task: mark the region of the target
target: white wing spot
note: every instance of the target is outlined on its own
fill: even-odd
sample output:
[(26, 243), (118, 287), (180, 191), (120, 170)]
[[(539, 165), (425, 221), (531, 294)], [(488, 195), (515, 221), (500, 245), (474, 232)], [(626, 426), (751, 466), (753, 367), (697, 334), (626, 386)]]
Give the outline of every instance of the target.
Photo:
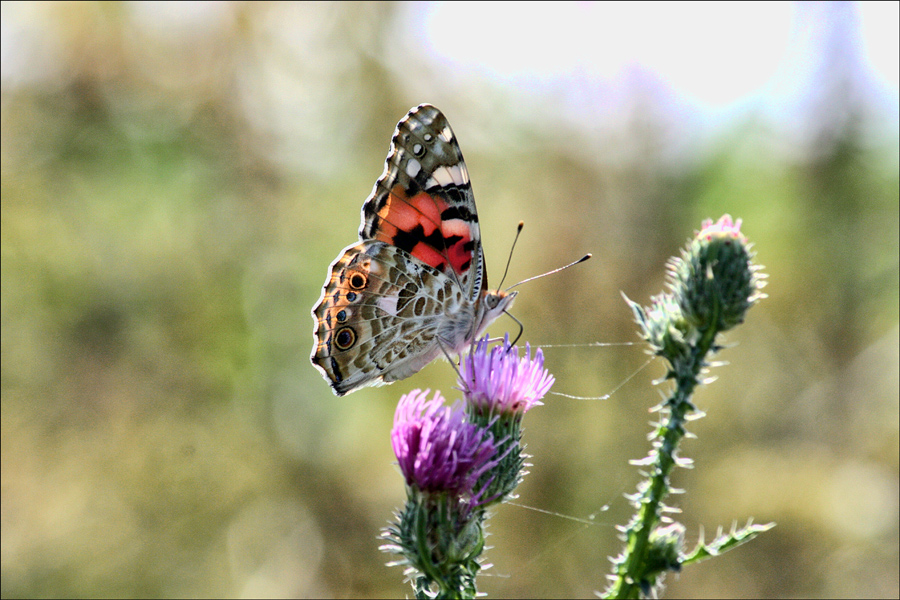
[(413, 146), (413, 152), (414, 154), (419, 155), (422, 151), (422, 145), (417, 143)]
[(453, 166), (448, 168), (451, 176), (455, 184), (460, 185), (464, 185), (467, 181), (468, 177), (467, 172), (460, 168), (459, 164)]
[(377, 306), (387, 313), (393, 316), (397, 315), (398, 296), (384, 296), (377, 301)]
[(431, 142), (433, 138), (431, 134), (429, 133), (425, 133), (423, 137), (424, 141), (429, 142)]
[(412, 159), (407, 163), (406, 170), (407, 175), (411, 178), (415, 178), (417, 174), (421, 171), (421, 165), (416, 159)]
[(449, 167), (441, 166), (433, 171), (427, 183), (429, 188), (433, 185), (448, 186), (452, 184), (461, 185), (466, 184), (466, 173), (457, 165)]
[(451, 129), (448, 127), (444, 127), (439, 133), (439, 137), (444, 141), (450, 143), (453, 139), (453, 135)]

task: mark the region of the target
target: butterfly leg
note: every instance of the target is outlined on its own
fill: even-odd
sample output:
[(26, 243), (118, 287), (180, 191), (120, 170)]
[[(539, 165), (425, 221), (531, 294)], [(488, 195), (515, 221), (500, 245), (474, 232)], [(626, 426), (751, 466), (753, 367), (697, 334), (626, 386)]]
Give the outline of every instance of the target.
[[(515, 317), (509, 312), (502, 311), (519, 325), (519, 332), (509, 346), (514, 346), (518, 341), (521, 337), (524, 331), (524, 327), (522, 323)], [(494, 343), (504, 341), (504, 338), (495, 337), (497, 338), (489, 338), (487, 343)], [(473, 346), (474, 348), (474, 341)]]
[(504, 310), (504, 313), (517, 323), (519, 326), (519, 332), (515, 338), (511, 345), (514, 346), (521, 337), (524, 331), (524, 327), (522, 323), (515, 317), (510, 313)]
[[(457, 365), (452, 358), (445, 345), (442, 341), (440, 336), (438, 334), (435, 338), (441, 350), (445, 357), (451, 365), (458, 377), (458, 381), (465, 383), (459, 369)], [(466, 389), (460, 390), (465, 394), (469, 392), (467, 386)]]

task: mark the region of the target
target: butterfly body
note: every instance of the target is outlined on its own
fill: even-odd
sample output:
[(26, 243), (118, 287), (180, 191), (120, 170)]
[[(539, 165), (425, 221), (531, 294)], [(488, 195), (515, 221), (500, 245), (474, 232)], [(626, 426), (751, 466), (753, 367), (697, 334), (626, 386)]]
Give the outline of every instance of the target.
[(331, 265), (321, 298), (311, 313), (316, 324), (311, 360), (340, 396), (365, 386), (389, 383), (410, 376), (441, 355), (459, 354), (484, 332), (488, 325), (511, 306), (517, 292), (489, 291), (477, 214), (464, 160), (445, 116), (435, 107), (425, 104), (412, 109), (396, 128), (384, 171), (363, 207), (359, 242), (345, 248)]

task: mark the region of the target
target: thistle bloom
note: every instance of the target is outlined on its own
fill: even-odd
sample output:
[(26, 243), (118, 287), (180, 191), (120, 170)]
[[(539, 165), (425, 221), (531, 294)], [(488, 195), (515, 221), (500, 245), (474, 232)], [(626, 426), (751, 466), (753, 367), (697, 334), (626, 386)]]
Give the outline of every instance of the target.
[(539, 348), (531, 358), (530, 345), (526, 344), (525, 356), (520, 358), (518, 348), (510, 346), (508, 334), (503, 344), (489, 349), (487, 336), (476, 344), (475, 349), (465, 358), (460, 366), (460, 378), (458, 382), (464, 391), (468, 403), (477, 412), (483, 414), (516, 415), (520, 417), (533, 407), (542, 404), (541, 400), (549, 390), (555, 380), (543, 366), (543, 353)]
[(472, 421), (491, 431), (498, 449), (499, 462), (479, 480), (477, 485), (485, 491), (481, 494), (484, 504), (498, 503), (510, 498), (526, 473), (528, 455), (523, 453), (521, 424), (524, 413), (539, 404), (554, 382), (554, 378), (543, 367), (543, 353), (539, 348), (532, 359), (530, 345), (526, 345), (525, 357), (520, 357), (518, 347), (510, 346), (508, 335), (502, 344), (489, 349), (487, 337), (478, 342), (460, 366), (459, 386), (464, 390), (467, 410)]
[(459, 401), (451, 407), (444, 406), (440, 392), (435, 392), (433, 400), (427, 400), (428, 391), (415, 390), (401, 398), (397, 407), (391, 436), (392, 446), (407, 484), (421, 491), (434, 493), (449, 492), (457, 496), (471, 495), (480, 476), (497, 464), (496, 447), (490, 433), (477, 425), (468, 422), (462, 405)]
[(417, 598), (474, 598), (476, 594), (475, 578), (481, 567), (480, 556), (484, 548), (484, 494), (487, 486), (493, 479), (489, 472), (498, 465), (497, 450), (493, 436), (487, 429), (468, 421), (462, 402), (445, 407), (439, 391), (428, 401), (429, 390), (416, 390), (400, 398), (391, 435), (392, 446), (407, 484), (407, 503), (381, 537), (387, 541), (382, 550), (400, 556), (393, 564), (407, 566), (406, 574), (413, 583)]

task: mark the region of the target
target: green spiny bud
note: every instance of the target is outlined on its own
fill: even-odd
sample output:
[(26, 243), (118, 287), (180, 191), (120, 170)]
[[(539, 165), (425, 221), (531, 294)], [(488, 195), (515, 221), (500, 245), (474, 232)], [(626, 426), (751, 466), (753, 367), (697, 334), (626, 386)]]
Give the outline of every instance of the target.
[(636, 321), (641, 328), (643, 337), (651, 347), (655, 354), (664, 357), (674, 364), (678, 358), (689, 355), (690, 349), (686, 335), (690, 335), (688, 324), (683, 316), (681, 308), (672, 295), (668, 294), (662, 294), (652, 298), (650, 306), (645, 308), (626, 298), (635, 315)]
[(715, 223), (710, 220), (704, 221), (702, 228), (682, 253), (681, 258), (675, 259), (669, 265), (670, 289), (686, 320), (701, 330), (713, 327), (719, 331), (725, 331), (743, 322), (747, 310), (763, 295), (760, 291), (765, 283), (759, 271), (760, 267), (752, 263), (753, 254), (746, 238), (740, 231), (741, 219), (734, 223), (728, 214)]
[(648, 564), (656, 572), (670, 571), (681, 571), (681, 558), (684, 540), (685, 528), (682, 524), (676, 522), (664, 527), (658, 527), (650, 534), (649, 541), (650, 546), (647, 557)]

